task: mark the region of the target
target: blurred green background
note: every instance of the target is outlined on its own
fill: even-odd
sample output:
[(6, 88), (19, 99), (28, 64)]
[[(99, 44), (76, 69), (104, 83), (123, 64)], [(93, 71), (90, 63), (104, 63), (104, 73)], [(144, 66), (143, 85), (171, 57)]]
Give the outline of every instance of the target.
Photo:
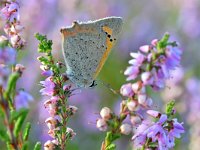
[[(98, 78), (104, 82), (110, 84), (112, 88), (118, 90), (126, 81), (123, 73), (128, 65), (128, 60), (131, 59), (129, 53), (138, 50), (139, 47), (145, 44), (149, 44), (155, 38), (161, 38), (165, 32), (170, 32), (172, 40), (177, 40), (183, 50), (183, 56), (180, 69), (173, 74), (171, 79), (167, 83), (166, 89), (158, 93), (150, 93), (154, 101), (155, 108), (162, 111), (165, 103), (171, 99), (177, 99), (177, 111), (181, 120), (185, 122), (186, 133), (184, 134), (183, 138), (178, 141), (175, 149), (186, 150), (198, 150), (200, 141), (200, 117), (198, 116), (200, 109), (200, 80), (199, 60), (200, 54), (199, 50), (200, 38), (200, 0), (167, 0), (169, 1), (158, 0), (101, 0), (20, 0), (20, 15), (21, 23), (25, 26), (24, 37), (27, 42), (25, 49), (19, 53), (19, 62), (25, 65), (26, 69), (21, 80), (19, 81), (18, 86), (24, 88), (32, 94), (35, 100), (30, 105), (31, 110), (28, 119), (32, 123), (33, 127), (31, 131), (31, 139), (32, 144), (39, 140), (43, 143), (50, 138), (47, 134), (48, 130), (44, 122), (48, 116), (48, 112), (44, 109), (43, 104), (45, 97), (41, 97), (39, 92), (40, 88), (39, 81), (45, 79), (40, 76), (39, 62), (36, 60), (39, 55), (37, 52), (37, 41), (34, 37), (35, 32), (39, 32), (47, 35), (49, 39), (53, 40), (53, 48), (54, 56), (59, 60), (64, 62), (61, 49), (61, 36), (59, 31), (61, 27), (70, 26), (74, 20), (83, 21), (93, 20), (109, 16), (119, 16), (123, 18), (124, 24), (121, 36), (102, 70)], [(77, 134), (73, 140), (69, 144), (67, 149), (72, 150), (98, 150), (105, 134), (99, 131), (95, 127), (95, 122), (98, 117), (98, 113), (103, 106), (110, 106), (117, 114), (119, 110), (120, 97), (114, 94), (107, 88), (99, 84), (95, 89), (83, 89), (74, 96), (72, 96), (69, 103), (78, 107), (79, 111), (71, 120), (69, 125)], [(132, 150), (131, 136), (124, 137), (117, 141), (117, 150)], [(3, 27), (4, 23), (0, 19), (1, 34), (3, 34)], [(4, 144), (1, 144), (3, 150)]]

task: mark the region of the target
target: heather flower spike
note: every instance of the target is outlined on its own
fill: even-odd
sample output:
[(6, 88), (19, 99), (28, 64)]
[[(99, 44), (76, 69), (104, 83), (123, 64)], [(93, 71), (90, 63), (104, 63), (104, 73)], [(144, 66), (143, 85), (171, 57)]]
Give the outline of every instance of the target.
[[(7, 149), (11, 150), (15, 150), (28, 149), (30, 145), (29, 144), (29, 135), (31, 127), (31, 123), (25, 121), (26, 117), (29, 111), (29, 102), (31, 102), (35, 99), (24, 89), (18, 87), (18, 80), (22, 77), (23, 73), (26, 68), (22, 64), (18, 64), (17, 59), (18, 55), (18, 51), (24, 46), (24, 41), (21, 36), (24, 28), (20, 23), (19, 16), (19, 3), (15, 0), (7, 0), (1, 3), (5, 4), (0, 11), (0, 15), (1, 19), (5, 21), (4, 29), (5, 33), (5, 36), (1, 35), (0, 38), (0, 106), (1, 116), (4, 124), (1, 129), (1, 140), (6, 143)], [(40, 142), (35, 145), (36, 148), (40, 148)]]
[[(129, 82), (121, 86), (120, 92), (124, 99), (123, 100), (120, 105), (120, 114), (118, 115), (114, 113), (110, 114), (111, 111), (110, 108), (105, 107), (101, 110), (100, 115), (102, 117), (97, 120), (97, 128), (101, 131), (107, 131), (107, 133), (104, 141), (103, 141), (101, 149), (106, 150), (115, 149), (116, 145), (112, 142), (119, 138), (123, 135), (127, 135), (131, 133), (135, 127), (137, 127), (132, 138), (133, 142), (133, 149), (148, 149), (155, 148), (159, 150), (174, 148), (175, 144), (174, 142), (176, 138), (180, 138), (182, 133), (184, 133), (183, 123), (179, 123), (175, 117), (173, 116), (175, 112), (174, 107), (174, 102), (169, 103), (166, 108), (166, 114), (162, 114), (162, 113), (152, 109), (153, 104), (153, 100), (146, 92), (146, 87), (151, 87), (155, 91), (162, 90), (165, 86), (165, 82), (170, 76), (170, 72), (179, 66), (181, 56), (182, 52), (177, 46), (176, 42), (169, 42), (169, 35), (167, 32), (160, 41), (156, 39), (152, 41), (150, 45), (145, 45), (140, 47), (138, 52), (134, 52), (130, 53), (132, 58), (129, 62), (130, 66), (125, 70), (124, 75), (126, 75)], [(159, 120), (155, 122), (148, 121), (147, 122), (145, 112), (150, 116)], [(130, 124), (126, 123), (125, 119), (129, 119)], [(133, 81), (132, 83), (129, 81)]]
[(55, 61), (55, 60), (52, 54), (52, 41), (47, 39), (47, 37), (38, 33), (35, 36), (39, 42), (38, 47), (38, 52), (42, 54), (44, 54), (44, 56), (39, 56), (38, 59), (41, 63), (42, 64), (40, 67), (42, 71), (41, 75), (42, 74), (45, 78), (44, 81), (39, 81), (43, 88), (40, 91), (42, 95), (47, 96), (48, 98), (44, 103), (44, 108), (46, 108), (49, 113), (50, 117), (46, 119), (45, 123), (47, 124), (49, 130), (47, 134), (54, 139), (52, 140), (47, 141), (44, 145), (44, 149), (48, 150), (55, 149), (65, 149), (66, 146), (68, 141), (73, 139), (73, 137), (77, 134), (71, 128), (67, 127), (68, 122), (70, 117), (74, 115), (77, 111), (79, 109), (75, 106), (68, 105), (68, 99), (71, 95), (72, 92), (71, 87), (73, 87), (69, 84), (66, 84), (67, 79), (63, 74), (61, 71), (63, 66), (59, 62)]

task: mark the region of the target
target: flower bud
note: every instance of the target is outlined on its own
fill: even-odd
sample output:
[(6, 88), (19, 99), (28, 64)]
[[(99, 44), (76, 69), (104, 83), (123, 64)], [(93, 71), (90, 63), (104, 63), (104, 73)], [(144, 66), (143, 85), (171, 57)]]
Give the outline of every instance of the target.
[(73, 131), (74, 130), (68, 127), (67, 128), (66, 132), (69, 134), (70, 139), (74, 139), (72, 138), (77, 134)]
[(10, 39), (11, 41), (12, 46), (15, 46), (16, 44), (20, 39), (21, 38), (17, 35), (12, 35)]
[(121, 90), (120, 88), (120, 93), (124, 96), (128, 97), (132, 97), (134, 94), (134, 92), (133, 92), (131, 83), (126, 84), (122, 85)]
[(148, 114), (153, 117), (156, 118), (160, 118), (161, 114), (160, 112), (153, 110), (148, 110), (147, 113)]
[(74, 115), (78, 110), (78, 108), (74, 106), (69, 105), (71, 106), (68, 107), (72, 115)]
[(132, 128), (130, 124), (122, 124), (120, 127), (120, 132), (125, 135), (129, 135), (131, 133), (132, 129)]
[(44, 146), (44, 150), (53, 150), (55, 147), (55, 145), (52, 141), (48, 140), (49, 141), (45, 142)]
[(148, 53), (150, 50), (150, 46), (148, 45), (144, 45), (139, 48), (139, 49), (141, 52)]
[(147, 98), (146, 94), (139, 94), (138, 97), (138, 103), (142, 105), (145, 105), (146, 104), (146, 100)]
[(152, 107), (153, 103), (153, 100), (151, 98), (147, 98), (146, 103), (147, 108), (148, 107)]
[(137, 105), (138, 104), (134, 101), (129, 101), (127, 104), (127, 106), (130, 111), (134, 111), (136, 109)]
[(102, 108), (100, 112), (100, 116), (105, 120), (109, 120), (111, 117), (111, 113), (112, 113), (110, 109), (111, 108), (105, 107), (103, 108)]
[(154, 46), (156, 46), (158, 42), (158, 39), (155, 39), (151, 41), (151, 44)]
[(134, 93), (138, 93), (138, 92), (140, 88), (140, 82), (137, 82), (132, 84), (132, 89)]
[(55, 129), (58, 123), (58, 120), (56, 118), (50, 117), (46, 119), (45, 122), (50, 130), (51, 130)]
[(131, 123), (135, 126), (140, 124), (142, 121), (142, 119), (138, 116), (131, 116), (130, 119)]
[(151, 85), (153, 82), (153, 78), (151, 72), (145, 72), (141, 74), (141, 78), (143, 82), (144, 85)]
[(96, 125), (97, 128), (101, 131), (106, 131), (107, 129), (107, 124), (105, 120), (103, 119), (98, 119)]
[(16, 64), (15, 69), (15, 71), (20, 73), (21, 75), (25, 69), (25, 67), (21, 64)]

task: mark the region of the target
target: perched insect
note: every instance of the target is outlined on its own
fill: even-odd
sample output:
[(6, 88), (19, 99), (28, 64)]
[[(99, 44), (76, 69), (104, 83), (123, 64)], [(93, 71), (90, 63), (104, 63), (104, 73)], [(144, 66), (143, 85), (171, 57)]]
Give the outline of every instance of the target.
[(79, 87), (92, 87), (96, 85), (95, 80), (97, 76), (102, 68), (110, 52), (119, 36), (119, 34), (122, 28), (122, 19), (119, 17), (109, 17), (101, 19), (95, 21), (81, 22), (80, 23), (75, 21), (71, 27), (63, 28), (60, 30), (62, 35), (62, 42), (63, 56), (64, 56), (67, 69), (66, 73), (69, 79)]

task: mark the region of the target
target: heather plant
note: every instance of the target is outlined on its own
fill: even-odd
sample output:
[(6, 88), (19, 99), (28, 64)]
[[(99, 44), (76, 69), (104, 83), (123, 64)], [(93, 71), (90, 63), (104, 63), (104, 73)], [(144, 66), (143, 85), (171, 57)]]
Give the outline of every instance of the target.
[[(22, 77), (25, 67), (17, 62), (17, 56), (19, 51), (21, 51), (24, 46), (25, 42), (21, 35), (24, 28), (20, 23), (19, 14), (19, 5), (18, 1), (14, 0), (10, 0), (6, 1), (3, 1), (0, 15), (5, 22), (4, 29), (6, 36), (1, 35), (0, 38), (0, 115), (3, 120), (4, 126), (0, 126), (0, 136), (1, 140), (5, 142), (7, 146), (7, 149), (12, 150), (21, 150), (21, 149), (25, 150), (29, 149), (29, 140), (28, 142), (29, 132), (31, 127), (31, 123), (25, 120), (29, 111), (28, 107), (28, 103), (34, 99), (26, 90), (21, 87), (17, 86), (18, 79)], [(35, 150), (40, 149), (40, 143), (35, 144)]]
[[(134, 58), (129, 61), (130, 66), (125, 70), (124, 74), (128, 76), (127, 81), (133, 80), (133, 83), (128, 83), (123, 85), (120, 90), (121, 94), (124, 98), (120, 105), (120, 111), (119, 115), (113, 113), (110, 108), (106, 107), (102, 108), (100, 112), (101, 117), (97, 121), (97, 128), (102, 131), (107, 131), (105, 139), (102, 144), (102, 150), (111, 150), (116, 148), (116, 144), (112, 143), (123, 135), (128, 135), (132, 132), (134, 127), (137, 127), (133, 134), (132, 141), (133, 139), (133, 148), (136, 149), (169, 149), (175, 147), (175, 138), (180, 138), (182, 133), (184, 133), (183, 123), (179, 123), (174, 115), (175, 114), (174, 103), (173, 101), (167, 105), (165, 114), (152, 109), (153, 108), (153, 101), (146, 91), (147, 87), (151, 87), (155, 91), (159, 91), (165, 87), (165, 80), (170, 77), (170, 71), (174, 69), (179, 65), (181, 57), (182, 51), (177, 48), (177, 43), (169, 41), (169, 35), (167, 32), (160, 40), (156, 39), (153, 40), (150, 45), (145, 45), (140, 47), (139, 52), (129, 54)], [(148, 120), (144, 114), (144, 111), (155, 119), (159, 119), (156, 121), (152, 121)], [(130, 123), (126, 123), (125, 118), (129, 118)]]
[(52, 137), (53, 138), (52, 140), (48, 140), (44, 145), (44, 149), (48, 150), (53, 149), (59, 149), (64, 150), (67, 146), (67, 142), (73, 138), (76, 134), (71, 128), (67, 127), (69, 119), (76, 113), (78, 108), (74, 106), (69, 105), (68, 102), (69, 97), (72, 95), (72, 85), (67, 83), (68, 79), (64, 72), (63, 67), (65, 70), (65, 65), (58, 61), (56, 61), (52, 54), (52, 41), (47, 39), (47, 37), (38, 33), (35, 36), (39, 42), (38, 48), (38, 52), (45, 55), (38, 57), (38, 59), (41, 63), (40, 67), (42, 71), (42, 75), (47, 78), (45, 80), (40, 82), (43, 87), (40, 91), (42, 95), (48, 96), (48, 99), (44, 102), (44, 106), (48, 111), (50, 115), (50, 117), (45, 120), (45, 122), (49, 128), (48, 135)]

